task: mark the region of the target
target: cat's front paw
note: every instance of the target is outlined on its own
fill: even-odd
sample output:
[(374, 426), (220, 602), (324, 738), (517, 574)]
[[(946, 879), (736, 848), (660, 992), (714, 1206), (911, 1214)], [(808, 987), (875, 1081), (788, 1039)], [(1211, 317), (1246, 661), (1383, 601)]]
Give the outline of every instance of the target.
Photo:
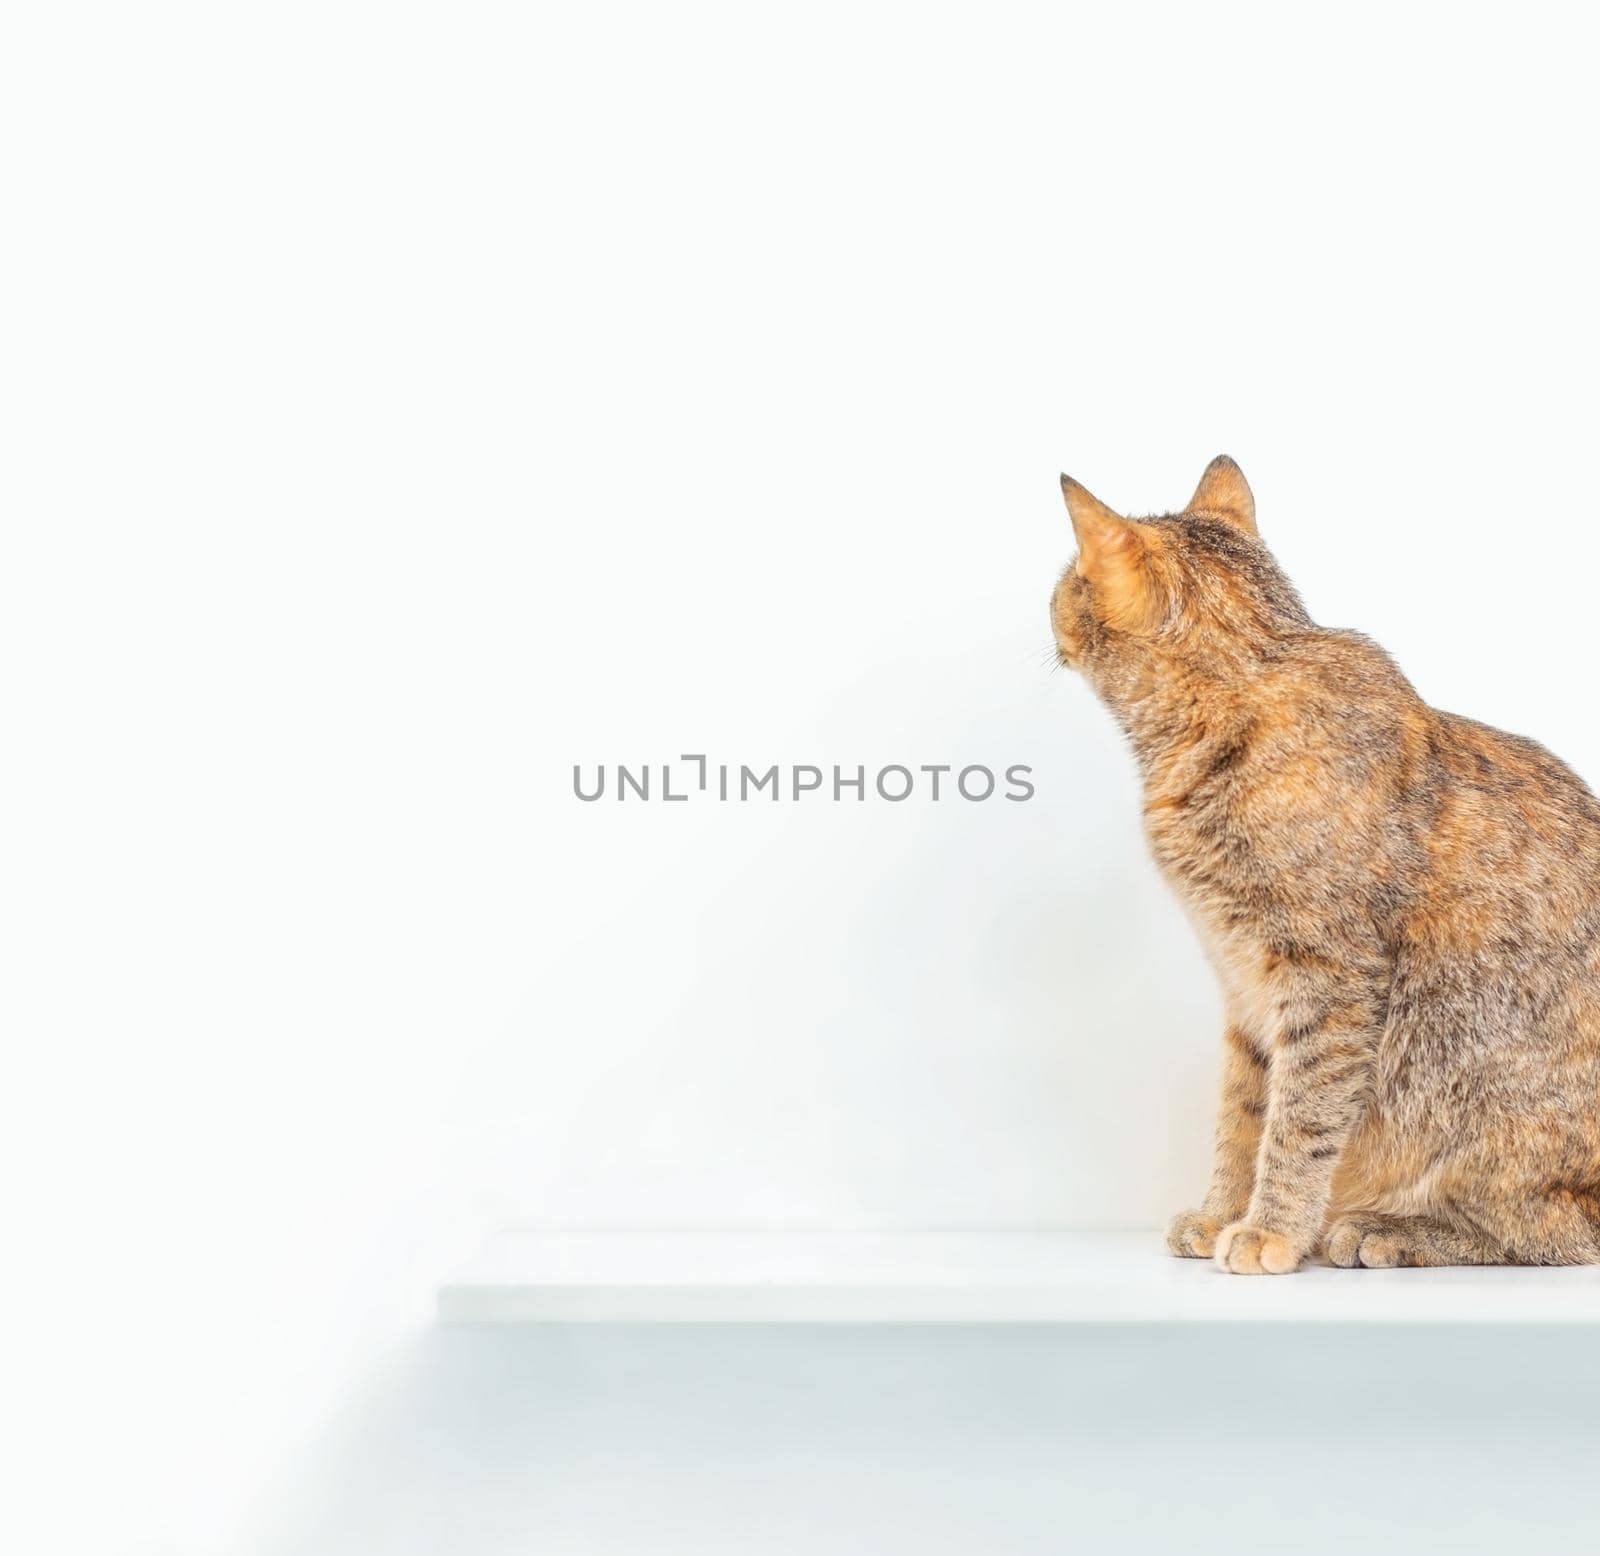
[(1297, 1270), (1306, 1252), (1286, 1238), (1263, 1230), (1240, 1220), (1223, 1229), (1215, 1243), (1215, 1261), (1220, 1269), (1234, 1274), (1286, 1274)]
[(1212, 1256), (1221, 1224), (1219, 1219), (1199, 1211), (1182, 1211), (1172, 1219), (1167, 1228), (1166, 1239), (1169, 1250), (1174, 1256), (1205, 1259)]

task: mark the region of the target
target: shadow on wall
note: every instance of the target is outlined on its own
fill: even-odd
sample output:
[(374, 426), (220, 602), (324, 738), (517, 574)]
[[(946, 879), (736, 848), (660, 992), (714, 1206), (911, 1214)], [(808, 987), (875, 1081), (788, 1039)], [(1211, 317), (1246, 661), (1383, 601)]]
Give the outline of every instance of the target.
[(917, 1552), (1228, 1551), (1460, 1550), (1591, 1550), (1599, 1533), (1592, 1472), (1600, 1442), (1600, 1353), (1577, 1332), (1379, 1328), (796, 1328), (555, 1326), (439, 1329), (418, 1338), (325, 1434), (271, 1530), (244, 1547), (266, 1556), (345, 1553), (590, 1556)]

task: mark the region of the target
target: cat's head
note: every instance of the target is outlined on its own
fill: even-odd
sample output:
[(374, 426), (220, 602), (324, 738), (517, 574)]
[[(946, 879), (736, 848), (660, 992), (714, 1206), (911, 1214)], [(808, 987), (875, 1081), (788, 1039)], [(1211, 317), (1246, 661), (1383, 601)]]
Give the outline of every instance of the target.
[(1124, 519), (1065, 474), (1060, 480), (1079, 549), (1056, 586), (1051, 603), (1052, 625), (1061, 662), (1083, 671), (1105, 693), (1135, 670), (1146, 676), (1165, 664), (1236, 664), (1278, 636), (1309, 624), (1302, 603), (1258, 536), (1253, 495), (1239, 467), (1225, 455), (1208, 465), (1189, 504), (1179, 513), (1139, 520)]

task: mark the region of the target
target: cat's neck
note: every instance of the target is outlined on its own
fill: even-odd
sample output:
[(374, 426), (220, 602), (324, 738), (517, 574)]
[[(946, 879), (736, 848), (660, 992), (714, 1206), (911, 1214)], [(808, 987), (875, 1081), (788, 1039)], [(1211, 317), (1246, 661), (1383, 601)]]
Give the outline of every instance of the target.
[(1178, 778), (1214, 746), (1242, 747), (1248, 740), (1251, 725), (1252, 677), (1260, 668), (1246, 665), (1212, 665), (1203, 669), (1173, 664), (1151, 664), (1108, 691), (1106, 699), (1129, 741), (1148, 788), (1161, 788)]

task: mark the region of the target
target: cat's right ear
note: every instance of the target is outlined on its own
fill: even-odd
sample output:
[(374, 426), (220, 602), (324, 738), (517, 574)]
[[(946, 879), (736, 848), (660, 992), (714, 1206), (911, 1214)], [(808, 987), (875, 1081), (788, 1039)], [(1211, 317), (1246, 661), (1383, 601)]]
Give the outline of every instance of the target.
[(1240, 468), (1232, 458), (1226, 455), (1218, 455), (1207, 467), (1185, 512), (1209, 512), (1251, 535), (1258, 535), (1253, 494)]
[(1080, 549), (1075, 571), (1094, 586), (1102, 617), (1111, 625), (1126, 630), (1139, 630), (1155, 616), (1155, 584), (1148, 564), (1147, 545), (1138, 527), (1103, 504), (1079, 483), (1063, 473), (1061, 480), (1062, 491)]

